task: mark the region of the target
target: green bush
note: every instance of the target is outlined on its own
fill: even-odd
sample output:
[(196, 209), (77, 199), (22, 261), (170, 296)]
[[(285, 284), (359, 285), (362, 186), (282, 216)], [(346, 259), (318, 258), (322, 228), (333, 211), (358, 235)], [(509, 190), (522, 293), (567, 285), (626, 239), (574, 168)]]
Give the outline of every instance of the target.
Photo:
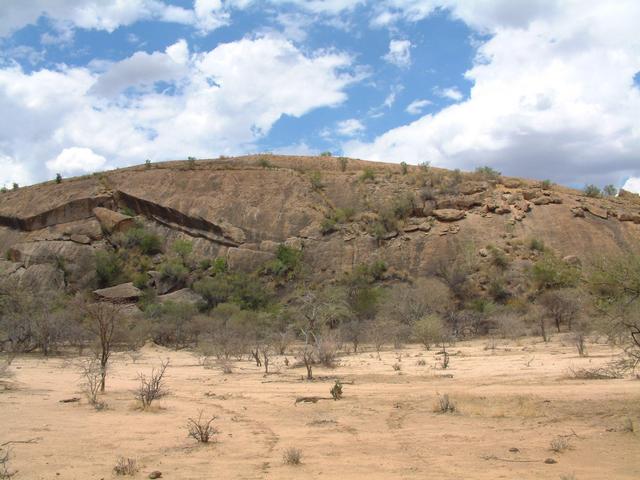
[(123, 267), (121, 261), (115, 252), (98, 250), (95, 255), (97, 281), (100, 288), (112, 286), (120, 282), (123, 272)]
[(152, 165), (150, 159), (146, 159), (145, 162), (145, 167), (146, 169), (150, 169)]
[(398, 219), (404, 219), (411, 215), (414, 210), (415, 206), (415, 199), (412, 193), (408, 193), (395, 199), (394, 200), (392, 206), (393, 215)]
[(481, 179), (489, 181), (493, 180), (497, 180), (502, 173), (488, 166), (483, 166), (481, 167), (477, 167), (475, 171), (476, 175), (480, 177)]
[(134, 275), (132, 280), (133, 284), (136, 288), (143, 289), (147, 286), (148, 276), (146, 273), (138, 273)]
[(332, 156), (332, 152), (328, 151), (324, 151), (320, 153), (320, 156), (323, 157), (330, 157)]
[(444, 324), (442, 320), (438, 315), (430, 314), (415, 322), (413, 326), (413, 335), (416, 341), (424, 345), (428, 351), (431, 347), (431, 346), (440, 342), (444, 336)]
[(160, 271), (162, 279), (168, 279), (176, 283), (180, 283), (181, 284), (185, 282), (188, 276), (189, 272), (188, 270), (179, 259), (169, 259), (160, 266)]
[(370, 167), (366, 167), (360, 176), (360, 180), (363, 182), (376, 180), (375, 179), (375, 174), (374, 170)]
[(334, 217), (325, 217), (322, 221), (320, 226), (320, 230), (323, 235), (326, 235), (334, 232), (337, 231), (337, 223)]
[(265, 169), (269, 169), (273, 168), (273, 166), (271, 162), (265, 158), (260, 158), (257, 163), (258, 165), (259, 166)]
[(15, 190), (19, 189), (19, 184), (15, 182), (12, 185), (12, 189)]
[(507, 268), (509, 264), (509, 260), (504, 251), (492, 245), (490, 245), (487, 247), (491, 255), (491, 260), (493, 265), (503, 270)]
[(545, 245), (543, 241), (536, 238), (532, 238), (529, 243), (529, 246), (530, 250), (535, 251), (544, 252), (545, 250)]
[(533, 265), (531, 272), (532, 278), (539, 290), (560, 288), (576, 287), (580, 279), (580, 270), (576, 267), (566, 263), (548, 251), (544, 256)]
[(406, 162), (402, 161), (400, 164), (401, 168), (401, 172), (404, 176), (405, 175), (408, 173), (408, 165)]
[(62, 175), (59, 173), (57, 173), (55, 179), (56, 183), (59, 184), (62, 182)]
[(156, 234), (141, 227), (136, 227), (131, 229), (130, 229), (118, 238), (118, 241), (121, 247), (130, 248), (138, 247), (144, 255), (151, 255), (163, 252), (161, 246), (162, 245), (160, 237)]
[(546, 179), (541, 182), (541, 188), (544, 190), (549, 190), (552, 184), (550, 180)]
[(425, 172), (429, 172), (431, 165), (430, 166), (430, 161), (425, 161), (421, 163), (420, 164), (419, 166), (421, 170)]
[(172, 250), (181, 258), (184, 263), (189, 256), (192, 252), (193, 246), (192, 242), (185, 240), (180, 239), (175, 241), (172, 245)]
[(322, 182), (322, 177), (320, 172), (319, 171), (315, 171), (311, 173), (310, 178), (311, 185), (313, 189), (314, 190), (319, 191), (323, 189), (324, 188), (324, 184)]
[(584, 193), (587, 197), (595, 198), (597, 198), (601, 197), (601, 191), (596, 185), (590, 184), (586, 186), (585, 187), (583, 191)]
[(277, 251), (275, 259), (266, 263), (263, 269), (263, 273), (279, 277), (290, 279), (294, 278), (299, 272), (302, 266), (302, 251), (283, 245), (279, 245)]

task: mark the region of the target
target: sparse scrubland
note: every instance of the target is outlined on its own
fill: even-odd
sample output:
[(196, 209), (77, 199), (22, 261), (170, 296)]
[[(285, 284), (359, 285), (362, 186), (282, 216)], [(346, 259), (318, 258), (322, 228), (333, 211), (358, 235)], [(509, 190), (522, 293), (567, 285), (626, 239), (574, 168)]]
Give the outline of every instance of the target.
[[(95, 213), (103, 220), (99, 246), (86, 264), (56, 254), (43, 262), (60, 274), (60, 281), (44, 285), (18, 247), (9, 248), (3, 265), (14, 269), (0, 280), (0, 478), (101, 478), (162, 473), (162, 478), (209, 478), (213, 470), (220, 478), (426, 478), (636, 478), (640, 469), (640, 441), (636, 434), (640, 413), (640, 253), (632, 244), (613, 252), (581, 252), (580, 258), (554, 246), (554, 240), (520, 227), (529, 207), (521, 196), (508, 205), (494, 201), (512, 194), (499, 172), (485, 167), (470, 173), (446, 172), (424, 165), (383, 170), (326, 155), (334, 170), (308, 169), (299, 180), (305, 194), (326, 200), (333, 195), (333, 175), (351, 175), (353, 188), (367, 193), (392, 178), (403, 186), (402, 191), (380, 201), (365, 193), (359, 202), (328, 203), (310, 236), (263, 242), (262, 249), (213, 250), (202, 242), (231, 244), (231, 234), (212, 228), (205, 239), (197, 224), (171, 210), (172, 220), (158, 221), (159, 208), (131, 202), (127, 210)], [(470, 214), (491, 220), (505, 208), (515, 216), (491, 242), (457, 236), (465, 211), (446, 207), (448, 202), (468, 206)], [(341, 271), (325, 273), (313, 249), (341, 236), (343, 243), (366, 240), (366, 252)], [(430, 258), (424, 269), (402, 270), (396, 257), (405, 244), (435, 237), (449, 237), (443, 254)], [(559, 204), (552, 184), (542, 181), (536, 209)], [(260, 157), (252, 167), (262, 175), (278, 174), (280, 166), (270, 157)], [(201, 169), (202, 161), (188, 161), (185, 172)], [(490, 199), (465, 198), (485, 190)], [(146, 164), (141, 171), (153, 173), (159, 166)], [(159, 228), (184, 223), (168, 234)], [(580, 199), (596, 198), (591, 188)]]

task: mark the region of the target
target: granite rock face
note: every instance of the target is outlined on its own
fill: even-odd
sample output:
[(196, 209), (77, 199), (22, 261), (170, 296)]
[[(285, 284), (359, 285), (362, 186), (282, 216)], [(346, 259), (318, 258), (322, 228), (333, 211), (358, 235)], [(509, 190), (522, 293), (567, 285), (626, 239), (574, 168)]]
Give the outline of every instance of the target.
[[(0, 280), (17, 275), (59, 288), (96, 290), (96, 252), (113, 250), (111, 234), (124, 231), (139, 222), (158, 233), (166, 252), (177, 238), (192, 241), (194, 258), (225, 258), (231, 270), (252, 272), (274, 257), (281, 243), (302, 250), (305, 263), (315, 282), (326, 282), (362, 263), (384, 260), (390, 268), (410, 277), (426, 275), (440, 259), (450, 257), (456, 244), (474, 244), (477, 250), (490, 244), (504, 246), (506, 224), (511, 235), (524, 241), (536, 237), (563, 256), (574, 255), (583, 262), (592, 256), (622, 251), (640, 241), (640, 201), (637, 195), (626, 192), (615, 198), (590, 199), (577, 191), (558, 186), (542, 189), (540, 182), (502, 177), (488, 180), (464, 173), (461, 182), (450, 172), (434, 168), (427, 174), (413, 166), (405, 176), (398, 165), (349, 159), (344, 172), (335, 158), (267, 156), (272, 168), (261, 168), (258, 155), (232, 159), (154, 164), (151, 168), (135, 167), (27, 187), (1, 194), (0, 211), (0, 249), (4, 259), (0, 267)], [(385, 210), (410, 197), (413, 203), (394, 228), (375, 235)], [(149, 271), (150, 283), (157, 284), (159, 296), (184, 288), (185, 284), (169, 284)], [(347, 219), (340, 220), (331, 231), (323, 233), (323, 223), (339, 210), (355, 212)], [(314, 189), (310, 180), (312, 172), (320, 172), (323, 188)], [(362, 180), (363, 169), (373, 170), (374, 180)], [(425, 175), (431, 175), (429, 190), (425, 195)], [(153, 259), (156, 271), (163, 258)], [(127, 299), (136, 293), (128, 287)], [(121, 210), (133, 214), (135, 218), (121, 214)]]

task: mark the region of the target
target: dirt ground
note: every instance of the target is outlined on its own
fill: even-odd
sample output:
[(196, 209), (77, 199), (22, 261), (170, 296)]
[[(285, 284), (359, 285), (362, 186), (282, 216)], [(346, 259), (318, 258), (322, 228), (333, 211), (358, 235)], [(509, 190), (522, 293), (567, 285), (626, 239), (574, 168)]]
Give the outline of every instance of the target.
[[(486, 349), (486, 339), (453, 345), (450, 368), (442, 370), (434, 354), (416, 346), (382, 352), (380, 360), (372, 351), (341, 357), (337, 369), (315, 368), (316, 382), (303, 381), (304, 368), (284, 367), (284, 358), (277, 358), (270, 376), (247, 360), (232, 363), (234, 373), (226, 374), (217, 366), (204, 367), (193, 353), (146, 346), (136, 361), (123, 352), (116, 355), (108, 378), (105, 411), (95, 411), (87, 402), (59, 403), (63, 399), (82, 396), (76, 358), (19, 357), (12, 364), (13, 375), (4, 391), (0, 385), (0, 443), (34, 440), (30, 443), (11, 443), (11, 468), (17, 470), (16, 479), (115, 479), (113, 468), (119, 456), (134, 458), (140, 469), (135, 478), (145, 478), (156, 469), (167, 479), (295, 479), (306, 478), (361, 479), (640, 479), (640, 380), (633, 378), (614, 380), (577, 380), (569, 378), (569, 368), (592, 367), (608, 362), (616, 352), (606, 345), (589, 345), (589, 357), (579, 358), (574, 348), (559, 337), (547, 345), (531, 338), (498, 342), (496, 350)], [(147, 373), (163, 359), (170, 358), (166, 384), (172, 393), (149, 411), (137, 410), (133, 395), (139, 371)], [(186, 421), (203, 410), (205, 415), (217, 415), (218, 441), (213, 444), (199, 444), (187, 436)], [(344, 381), (344, 399), (294, 404), (298, 395), (328, 396), (335, 377)], [(456, 413), (435, 413), (438, 395), (448, 394), (456, 406)], [(292, 446), (302, 451), (302, 464), (294, 466), (283, 463), (283, 451)], [(551, 450), (550, 442), (559, 435), (568, 441), (569, 448), (559, 454)], [(627, 430), (631, 419), (636, 433)], [(544, 463), (550, 457), (558, 463)]]

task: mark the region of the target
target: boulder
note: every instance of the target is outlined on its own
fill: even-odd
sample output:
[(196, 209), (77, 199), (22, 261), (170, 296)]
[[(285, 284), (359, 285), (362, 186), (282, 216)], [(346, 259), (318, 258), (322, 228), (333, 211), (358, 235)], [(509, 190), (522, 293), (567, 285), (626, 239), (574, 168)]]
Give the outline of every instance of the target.
[(169, 301), (176, 303), (185, 303), (189, 304), (196, 305), (203, 301), (204, 301), (203, 297), (200, 295), (187, 288), (184, 288), (168, 294), (158, 296), (157, 298), (160, 303), (163, 303)]
[(134, 284), (130, 282), (110, 287), (96, 290), (92, 293), (100, 300), (114, 303), (129, 303), (136, 302), (142, 295), (142, 291), (133, 285)]
[(422, 211), (423, 216), (428, 217), (428, 216), (432, 216), (433, 212), (436, 208), (436, 202), (433, 200), (426, 200), (424, 204)]
[(638, 224), (640, 224), (640, 214), (636, 214), (627, 212), (620, 212), (622, 213), (618, 213), (618, 217), (619, 221), (624, 222), (632, 222)]
[(102, 207), (97, 207), (92, 210), (95, 216), (99, 222), (103, 230), (108, 233), (112, 233), (123, 232), (135, 226), (135, 222), (134, 218), (122, 214)]
[(259, 250), (267, 252), (276, 253), (280, 243), (273, 241), (269, 240), (265, 240), (261, 242), (259, 246)]
[(478, 195), (467, 195), (463, 196), (451, 196), (447, 197), (437, 200), (436, 205), (437, 209), (462, 209), (466, 210), (471, 208), (475, 206), (481, 206), (483, 203), (483, 198)]
[(63, 271), (51, 264), (36, 264), (24, 269), (17, 270), (12, 276), (12, 278), (17, 278), (20, 286), (27, 289), (31, 292), (41, 292), (64, 289), (65, 285), (65, 276)]
[(240, 271), (248, 273), (252, 272), (263, 266), (266, 262), (275, 258), (275, 254), (270, 252), (265, 252), (241, 248), (232, 247), (227, 250), (227, 261), (230, 271)]
[(536, 205), (560, 204), (562, 203), (562, 199), (560, 197), (544, 195), (544, 196), (539, 197), (532, 199), (532, 203)]
[(435, 209), (432, 214), (437, 220), (445, 222), (457, 221), (463, 219), (466, 215), (465, 211), (461, 210), (453, 209)]
[(575, 206), (570, 208), (570, 210), (574, 217), (584, 217), (585, 215), (583, 207), (579, 206)]
[(91, 237), (90, 239), (87, 235), (79, 234), (72, 234), (69, 239), (73, 242), (81, 244), (88, 245), (91, 243)]
[(519, 179), (502, 177), (501, 182), (505, 187), (510, 188), (518, 188), (520, 187), (522, 183)]
[(466, 181), (468, 182), (463, 182), (458, 185), (458, 190), (461, 194), (466, 195), (470, 195), (481, 192), (486, 191), (489, 187), (488, 183), (483, 181)]
[(631, 192), (623, 189), (620, 189), (618, 194), (618, 198), (629, 200), (636, 203), (640, 203), (640, 194)]
[(303, 240), (301, 238), (295, 237), (290, 237), (285, 240), (284, 245), (289, 248), (291, 248), (297, 250), (302, 250), (304, 246)]
[(604, 209), (590, 204), (586, 204), (584, 208), (586, 210), (590, 213), (595, 216), (603, 219), (607, 219), (608, 218), (608, 214), (607, 210)]

